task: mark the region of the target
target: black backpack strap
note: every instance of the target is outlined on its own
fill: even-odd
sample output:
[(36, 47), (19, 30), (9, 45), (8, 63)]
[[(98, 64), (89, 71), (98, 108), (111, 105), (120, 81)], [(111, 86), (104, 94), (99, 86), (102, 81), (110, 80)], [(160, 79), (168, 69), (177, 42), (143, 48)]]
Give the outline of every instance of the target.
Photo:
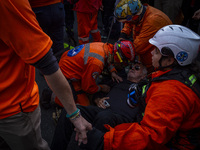
[(148, 90), (151, 85), (152, 82), (155, 82), (167, 80), (176, 80), (184, 84), (193, 90), (200, 99), (200, 81), (198, 77), (189, 69), (185, 68), (174, 68), (174, 69), (167, 73), (161, 76), (154, 78), (151, 80), (147, 82), (143, 82), (138, 84), (138, 87), (140, 92), (138, 100), (139, 100), (139, 104), (140, 112), (138, 113), (137, 120), (139, 124), (142, 119), (143, 118), (146, 105), (145, 101), (146, 95), (147, 90)]
[(142, 82), (138, 83), (138, 87), (137, 87), (139, 92), (138, 97), (137, 95), (139, 111), (137, 117), (137, 122), (140, 123), (143, 118), (145, 109), (146, 108), (146, 104), (145, 100), (146, 96), (146, 93), (150, 86), (151, 85), (151, 81), (147, 80), (143, 80)]
[(189, 69), (187, 68), (181, 69), (183, 68), (174, 68), (173, 70), (163, 75), (156, 78), (152, 79), (152, 82), (167, 80), (175, 80), (179, 81), (187, 86), (193, 90), (200, 99), (200, 82), (198, 78), (198, 76), (194, 75), (196, 74)]

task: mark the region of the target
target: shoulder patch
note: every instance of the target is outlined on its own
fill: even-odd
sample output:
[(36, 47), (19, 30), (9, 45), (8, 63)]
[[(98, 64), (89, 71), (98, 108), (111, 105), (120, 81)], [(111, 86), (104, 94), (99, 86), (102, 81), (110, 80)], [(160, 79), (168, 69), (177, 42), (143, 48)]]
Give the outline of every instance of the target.
[(67, 57), (68, 56), (72, 57), (76, 55), (83, 49), (84, 45), (79, 45), (81, 46), (78, 46), (68, 51), (70, 52), (67, 53)]

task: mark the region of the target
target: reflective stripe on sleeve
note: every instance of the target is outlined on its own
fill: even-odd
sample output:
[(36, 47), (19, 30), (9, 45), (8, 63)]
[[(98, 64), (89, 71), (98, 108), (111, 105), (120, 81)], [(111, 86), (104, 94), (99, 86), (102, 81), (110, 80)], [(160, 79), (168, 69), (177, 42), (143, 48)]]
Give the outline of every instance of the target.
[(84, 42), (89, 41), (89, 37), (84, 38), (78, 37), (78, 40), (80, 40)]
[(92, 33), (96, 33), (99, 32), (99, 29), (97, 29), (89, 31)]
[(104, 64), (104, 58), (100, 55), (96, 53), (90, 53), (90, 44), (88, 43), (89, 44), (85, 44), (85, 51), (83, 59), (84, 57), (84, 65), (86, 65), (88, 60), (88, 57), (93, 57), (99, 60)]

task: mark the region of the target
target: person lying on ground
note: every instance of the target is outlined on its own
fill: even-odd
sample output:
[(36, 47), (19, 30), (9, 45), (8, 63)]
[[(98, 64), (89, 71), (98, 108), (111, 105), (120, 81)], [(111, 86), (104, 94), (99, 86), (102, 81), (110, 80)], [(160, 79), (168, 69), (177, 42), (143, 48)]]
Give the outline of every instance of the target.
[[(97, 106), (83, 106), (77, 105), (78, 109), (79, 108), (82, 115), (87, 120), (96, 128), (102, 131), (103, 132), (107, 132), (106, 128), (104, 128), (104, 124), (108, 124), (112, 126), (113, 127), (119, 124), (127, 122), (134, 122), (135, 120), (136, 114), (138, 113), (138, 109), (135, 109), (129, 106), (127, 102), (127, 96), (129, 93), (129, 88), (136, 85), (140, 82), (146, 79), (147, 71), (145, 65), (144, 67), (141, 63), (137, 63), (132, 66), (131, 67), (127, 75), (127, 78), (122, 81), (124, 82), (117, 83), (112, 87), (109, 93), (104, 97), (99, 99), (95, 99)], [(55, 131), (51, 146), (51, 149), (54, 150), (58, 149), (61, 150), (66, 150), (67, 146), (71, 150), (73, 146), (77, 147), (77, 142), (74, 146), (73, 141), (74, 141), (73, 137), (72, 134), (74, 130), (74, 127), (70, 122), (68, 118), (66, 118), (66, 113), (63, 109), (63, 111), (58, 121)], [(72, 142), (70, 145), (69, 143), (72, 135)], [(106, 99), (106, 104), (108, 105), (105, 105), (105, 101)]]

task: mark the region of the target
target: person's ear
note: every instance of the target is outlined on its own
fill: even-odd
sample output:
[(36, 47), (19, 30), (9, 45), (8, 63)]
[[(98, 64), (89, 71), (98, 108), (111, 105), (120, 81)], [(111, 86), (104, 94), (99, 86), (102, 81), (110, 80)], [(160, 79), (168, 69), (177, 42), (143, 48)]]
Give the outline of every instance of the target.
[(167, 58), (166, 64), (167, 62), (167, 66), (170, 65), (172, 65), (174, 63), (175, 59), (174, 57), (170, 56)]

